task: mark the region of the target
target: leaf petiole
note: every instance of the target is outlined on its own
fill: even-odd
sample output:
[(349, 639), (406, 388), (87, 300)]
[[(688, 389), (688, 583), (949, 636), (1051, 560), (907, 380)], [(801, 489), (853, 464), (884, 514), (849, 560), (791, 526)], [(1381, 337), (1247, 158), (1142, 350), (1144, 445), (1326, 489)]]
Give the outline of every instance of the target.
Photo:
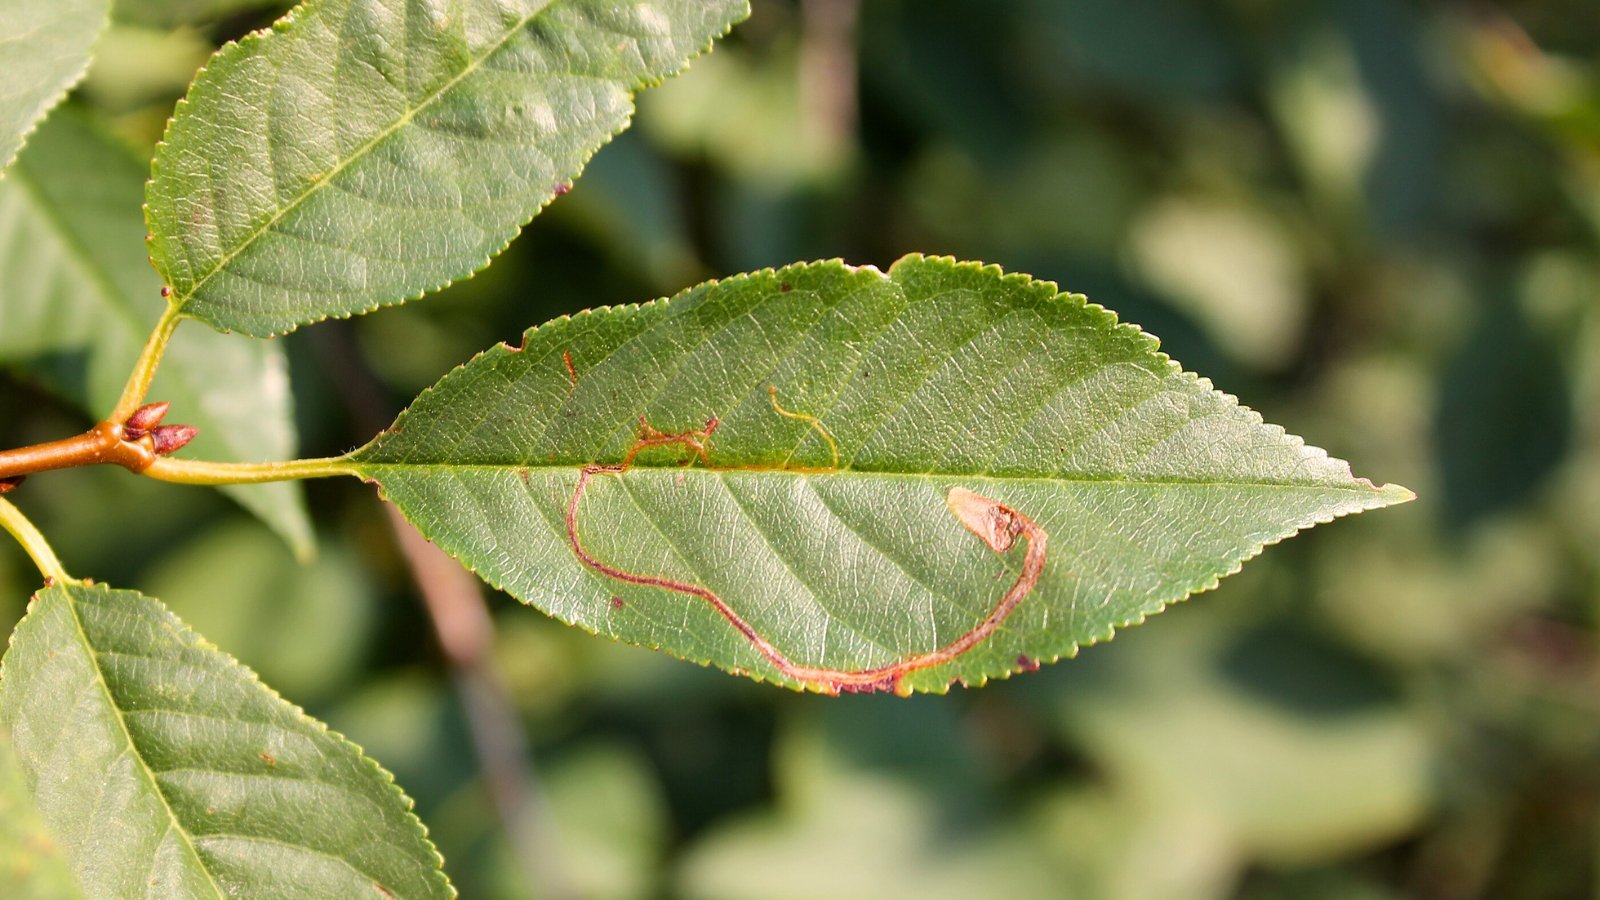
[(0, 498), (0, 525), (19, 542), (49, 583), (54, 584), (81, 584), (82, 582), (69, 575), (47, 541), (34, 524), (16, 506)]
[(125, 386), (119, 401), (107, 420), (113, 422), (124, 422), (143, 402), (149, 390), (168, 343), (181, 318), (176, 306), (169, 303), (146, 342)]
[(162, 457), (156, 460), (141, 473), (158, 480), (174, 483), (211, 486), (276, 482), (340, 476), (358, 476), (358, 472), (342, 457), (303, 459), (278, 462), (247, 463), (216, 462)]

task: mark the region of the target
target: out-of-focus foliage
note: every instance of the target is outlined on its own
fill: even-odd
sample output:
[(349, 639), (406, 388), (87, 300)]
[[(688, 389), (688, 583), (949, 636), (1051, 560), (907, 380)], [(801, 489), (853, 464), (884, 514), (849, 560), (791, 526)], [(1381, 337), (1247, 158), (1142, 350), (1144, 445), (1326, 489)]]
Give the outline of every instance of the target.
[[(4, 284), (5, 325), (0, 334), (0, 361), (24, 367), (88, 413), (112, 408), (163, 307), (161, 282), (148, 264), (140, 206), (147, 162), (127, 151), (77, 110), (67, 107), (43, 124), (0, 185), (0, 284)], [(194, 452), (205, 458), (236, 460), (281, 458), (294, 451), (296, 441), (283, 348), (258, 341), (253, 345), (196, 330), (174, 341), (152, 390), (184, 412), (185, 421), (201, 430)], [(229, 486), (228, 492), (279, 532), (302, 555), (311, 555), (312, 533), (296, 484)]]
[[(885, 264), (912, 250), (992, 261), (1086, 293), (1162, 338), (1166, 349), (1274, 420), (1419, 493), (1420, 502), (1303, 535), (1207, 594), (1069, 662), (978, 690), (920, 699), (798, 697), (577, 633), (497, 596), (494, 658), (533, 749), (545, 861), (535, 886), (500, 827), (465, 734), (465, 711), (370, 490), (349, 482), (308, 486), (327, 568), (298, 573), (251, 519), (211, 494), (94, 470), (38, 477), (16, 495), (77, 573), (151, 591), (379, 759), (413, 795), (464, 896), (927, 896), (1563, 898), (1594, 895), (1600, 880), (1600, 70), (1600, 21), (1590, 0), (1440, 6), (1381, 0), (1196, 5), (1167, 0), (756, 0), (753, 15), (714, 56), (640, 102), (640, 125), (598, 154), (582, 179), (485, 273), (429, 301), (288, 337), (305, 454), (341, 453), (371, 436), (350, 409), (379, 421), (477, 350), (567, 310), (666, 295), (708, 277), (822, 256)], [(105, 36), (135, 50), (103, 56), (75, 97), (146, 154), (205, 48), (269, 18), (246, 11), (183, 30), (142, 33), (174, 53), (139, 51), (125, 25)], [(67, 434), (82, 421), (30, 391), (4, 390), (0, 410), (28, 441)], [(235, 603), (204, 591), (227, 563), (194, 564), (192, 537), (231, 556), (267, 599)], [(1, 598), (25, 598), (35, 576), (9, 545), (0, 551)], [(347, 579), (372, 586), (369, 599), (345, 592), (318, 617), (305, 607)]]
[(0, 170), (12, 162), (27, 136), (82, 76), (88, 64), (91, 46), (107, 22), (108, 0), (14, 0), (0, 7), (0, 62), (7, 74), (0, 86)]

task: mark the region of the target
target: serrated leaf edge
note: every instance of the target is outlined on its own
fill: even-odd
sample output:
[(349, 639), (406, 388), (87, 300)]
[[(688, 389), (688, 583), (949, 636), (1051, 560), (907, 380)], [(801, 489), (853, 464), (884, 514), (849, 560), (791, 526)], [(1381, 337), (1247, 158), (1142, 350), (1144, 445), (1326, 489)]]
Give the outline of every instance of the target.
[(94, 55), (93, 51), (112, 20), (112, 3), (106, 2), (89, 47), (89, 51), (78, 70), (63, 85), (59, 91), (52, 96), (41, 106), (39, 114), (18, 137), (18, 143), (8, 159), (0, 160), (0, 180), (4, 177), (26, 146), (29, 138), (33, 135), (48, 117), (86, 76), (93, 61)]

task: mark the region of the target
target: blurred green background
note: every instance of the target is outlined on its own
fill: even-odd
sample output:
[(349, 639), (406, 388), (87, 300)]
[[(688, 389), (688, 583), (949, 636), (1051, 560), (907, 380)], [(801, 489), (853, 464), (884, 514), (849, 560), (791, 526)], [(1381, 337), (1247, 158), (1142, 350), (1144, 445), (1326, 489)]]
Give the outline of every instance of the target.
[[(451, 669), (373, 491), (353, 482), (309, 484), (321, 555), (302, 569), (268, 531), (216, 494), (98, 470), (42, 475), (17, 494), (75, 573), (152, 593), (285, 694), (366, 747), (413, 796), (465, 897), (1571, 898), (1600, 896), (1600, 23), (1594, 0), (1491, 3), (1066, 0), (755, 0), (753, 18), (684, 77), (641, 97), (639, 118), (489, 271), (434, 298), (287, 337), (304, 455), (337, 454), (362, 442), (419, 390), (479, 350), (565, 311), (664, 296), (708, 277), (824, 256), (883, 266), (912, 250), (994, 262), (1081, 291), (1159, 336), (1172, 356), (1368, 476), (1413, 487), (1419, 502), (1323, 527), (1272, 550), (1213, 592), (1042, 672), (939, 698), (801, 697), (574, 632), (493, 594), (493, 670), (528, 746), (520, 831), (506, 831), (474, 751), (465, 699), (484, 688)], [(147, 155), (182, 89), (213, 47), (273, 18), (258, 0), (127, 0), (75, 99)], [(86, 419), (12, 372), (0, 390), (11, 443), (70, 434)], [(9, 542), (0, 551), (0, 618), (14, 620), (38, 577)]]

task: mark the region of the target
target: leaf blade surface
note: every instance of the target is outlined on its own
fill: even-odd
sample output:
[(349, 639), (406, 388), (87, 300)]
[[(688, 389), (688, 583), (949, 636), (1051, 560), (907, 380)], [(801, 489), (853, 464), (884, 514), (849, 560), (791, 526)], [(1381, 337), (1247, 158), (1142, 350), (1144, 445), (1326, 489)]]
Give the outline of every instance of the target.
[(419, 296), (481, 269), (539, 209), (564, 190), (598, 148), (626, 126), (633, 109), (632, 94), (680, 69), (748, 11), (743, 0), (474, 0), (427, 12), (402, 0), (331, 0), (299, 6), (272, 28), (221, 50), (191, 88), (157, 154), (147, 200), (153, 258), (182, 312), (221, 328), (265, 337), (333, 316), (345, 317)]
[(44, 826), (27, 785), (7, 729), (0, 728), (0, 884), (5, 884), (10, 896), (41, 900), (80, 900), (83, 896), (62, 858), (60, 848)]
[[(1067, 655), (1218, 581), (1267, 545), (1332, 517), (1409, 500), (1410, 492), (1353, 478), (1347, 465), (1277, 428), (1160, 354), (1153, 339), (1056, 286), (970, 264), (912, 256), (886, 273), (834, 263), (800, 265), (699, 286), (670, 301), (595, 311), (530, 330), (521, 348), (493, 347), (425, 392), (390, 430), (350, 458), (424, 533), (494, 584), (564, 620), (603, 634), (797, 687), (942, 690), (952, 681), (979, 683)], [(765, 640), (796, 664), (845, 674), (884, 669), (969, 639), (1012, 588), (1027, 580), (1028, 545), (1013, 516), (1025, 517), (1049, 537), (1043, 573), (1010, 615), (957, 654), (869, 684), (788, 670), (759, 644)], [(956, 488), (993, 502), (1016, 541), (990, 548), (952, 510)], [(661, 432), (689, 433), (709, 451), (701, 458), (688, 442), (652, 439)]]
[[(37, 594), (0, 668), (0, 708), (39, 811), (90, 896), (261, 896), (453, 896), (424, 830), (391, 778), (349, 743), (271, 692), (248, 670), (200, 638), (151, 597), (101, 586), (56, 585)], [(119, 827), (103, 827), (109, 816)]]

